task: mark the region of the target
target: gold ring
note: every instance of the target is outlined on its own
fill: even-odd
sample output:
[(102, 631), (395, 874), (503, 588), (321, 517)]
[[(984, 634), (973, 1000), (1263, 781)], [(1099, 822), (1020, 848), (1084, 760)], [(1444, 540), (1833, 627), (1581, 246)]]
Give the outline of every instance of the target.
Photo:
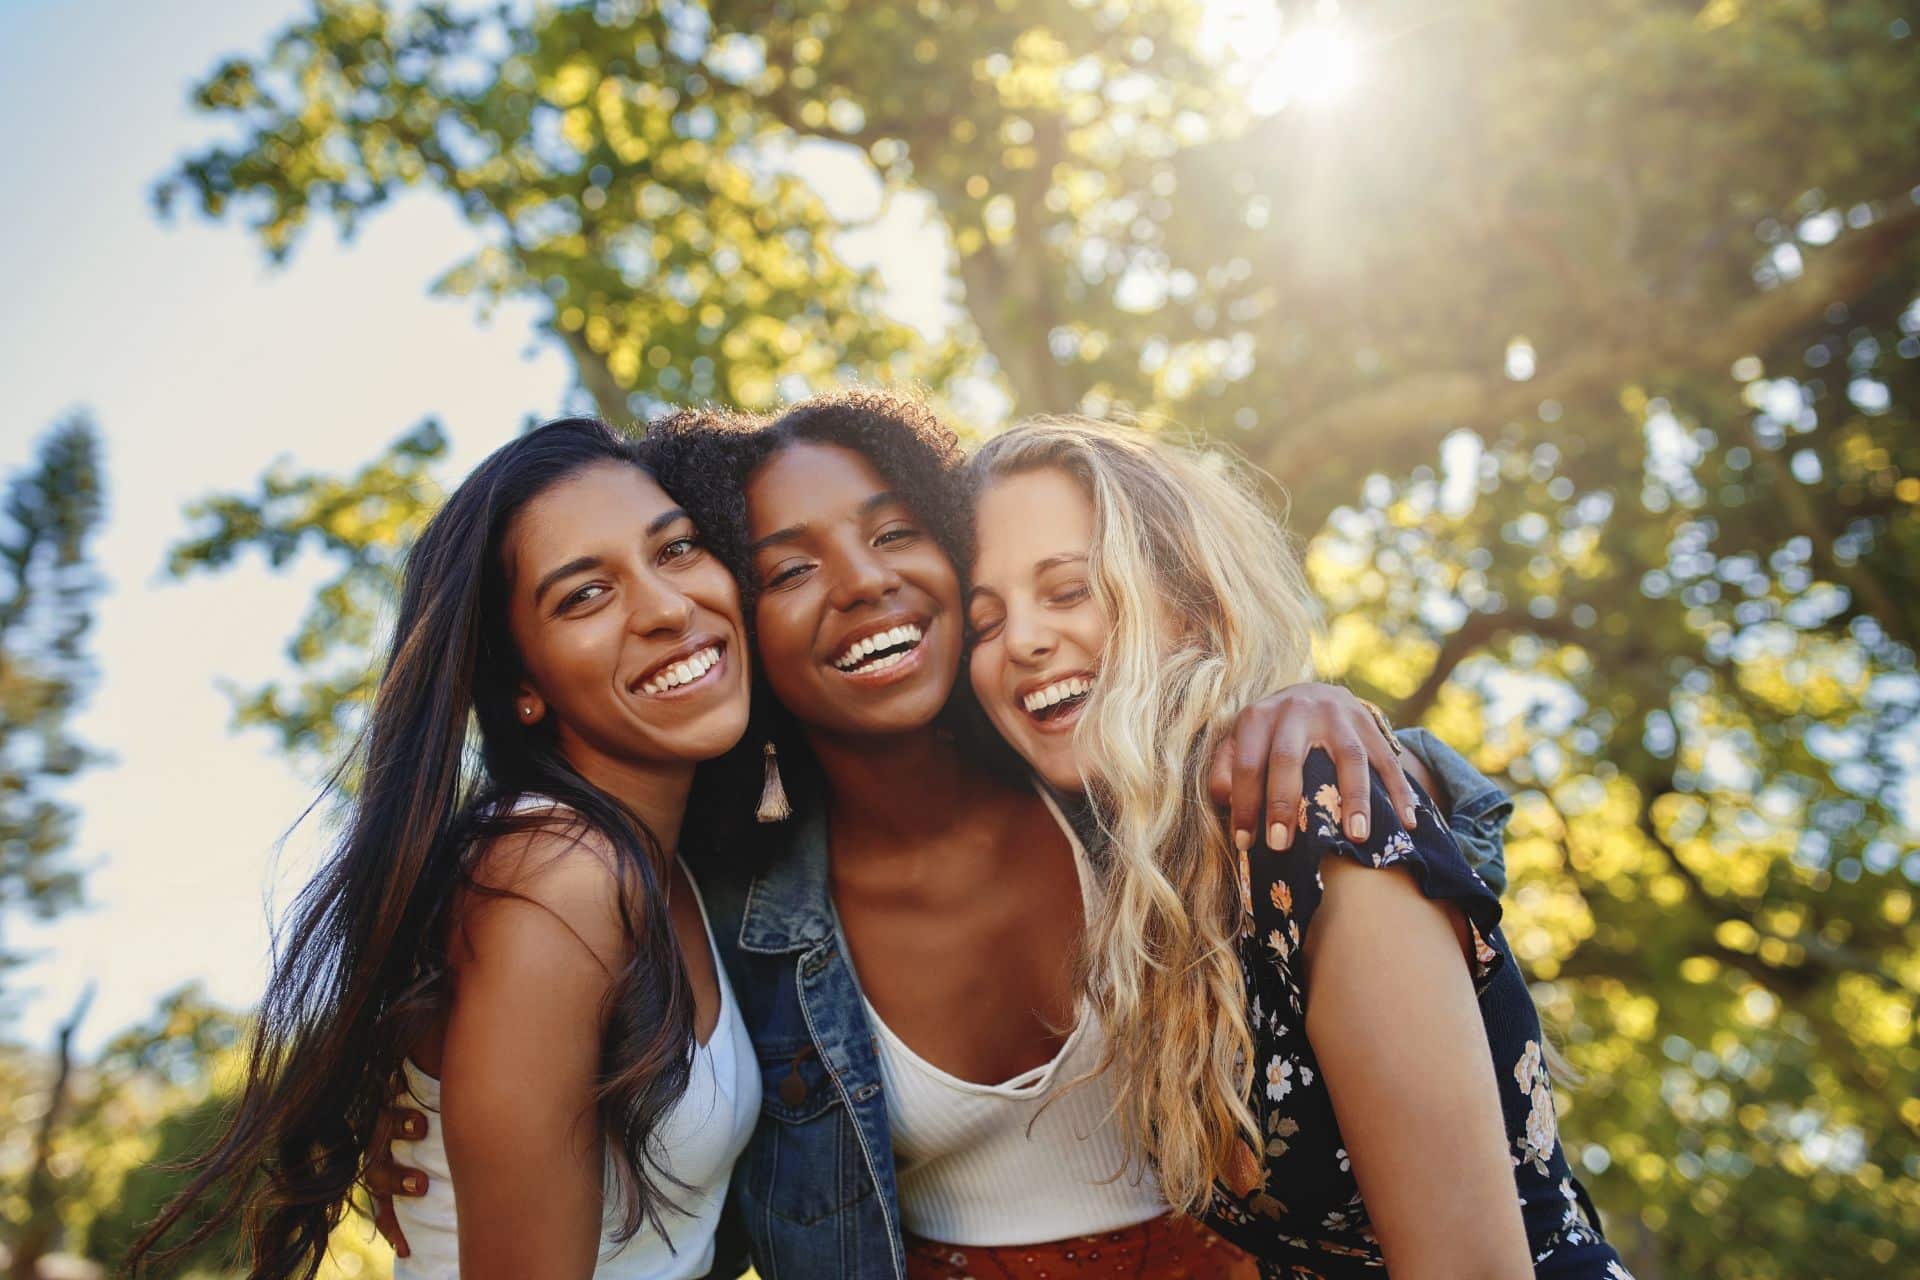
[(1357, 698), (1361, 705), (1367, 709), (1373, 717), (1377, 727), (1388, 742), (1396, 756), (1404, 754), (1405, 749), (1398, 739), (1390, 720), (1382, 709), (1376, 703), (1364, 698)]

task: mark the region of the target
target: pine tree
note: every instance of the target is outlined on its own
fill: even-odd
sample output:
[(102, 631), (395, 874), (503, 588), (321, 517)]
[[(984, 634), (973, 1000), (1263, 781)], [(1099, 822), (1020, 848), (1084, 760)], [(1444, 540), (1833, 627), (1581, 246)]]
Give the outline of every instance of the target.
[(87, 546), (102, 519), (104, 500), (97, 434), (89, 420), (78, 414), (55, 427), (41, 443), (33, 461), (8, 482), (0, 515), (0, 973), (21, 960), (6, 944), (3, 926), (18, 913), (46, 920), (79, 901), (80, 872), (70, 857), (76, 814), (59, 789), (95, 757), (74, 735), (71, 721), (92, 685), (94, 670), (85, 645), (101, 583)]

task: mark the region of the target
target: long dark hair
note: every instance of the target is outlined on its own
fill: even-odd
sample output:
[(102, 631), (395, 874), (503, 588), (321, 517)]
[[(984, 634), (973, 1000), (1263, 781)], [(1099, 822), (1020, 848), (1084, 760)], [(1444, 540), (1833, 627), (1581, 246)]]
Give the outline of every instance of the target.
[[(313, 1277), (363, 1171), (379, 1114), (399, 1093), (403, 1060), (446, 1009), (449, 911), (460, 889), (489, 892), (470, 876), (477, 850), (501, 835), (543, 826), (610, 842), (622, 882), (622, 918), (632, 955), (608, 993), (595, 1101), (619, 1189), (618, 1239), (662, 1226), (663, 1182), (676, 1186), (652, 1140), (664, 1113), (686, 1089), (695, 1044), (692, 988), (664, 906), (665, 854), (655, 836), (626, 808), (582, 778), (559, 751), (552, 723), (523, 727), (513, 712), (523, 670), (506, 626), (507, 580), (500, 547), (513, 517), (535, 496), (591, 465), (614, 463), (647, 470), (634, 441), (591, 418), (549, 422), (496, 451), (467, 478), (430, 522), (407, 557), (399, 613), (372, 711), (353, 756), (330, 780), (329, 791), (354, 784), (346, 830), (330, 860), (298, 896), (276, 940), (274, 965), (253, 1033), (243, 1089), (218, 1142), (190, 1165), (191, 1181), (136, 1242), (125, 1264), (130, 1272), (193, 1246), (242, 1214), (250, 1277)], [(558, 811), (514, 813), (515, 801), (531, 794), (559, 801)], [(161, 1244), (192, 1209), (193, 1230), (175, 1245)], [(211, 1193), (220, 1207), (204, 1218), (195, 1203)]]
[[(653, 424), (639, 446), (644, 461), (692, 518), (708, 547), (732, 570), (739, 585), (749, 637), (754, 636), (754, 603), (759, 591), (752, 564), (745, 488), (754, 471), (780, 452), (799, 443), (838, 446), (864, 457), (934, 538), (964, 579), (973, 554), (972, 513), (959, 438), (921, 399), (878, 388), (853, 388), (800, 400), (773, 417), (687, 411)], [(825, 782), (801, 727), (769, 689), (757, 665), (747, 746), (773, 742), (796, 816), (804, 815), (825, 796)], [(960, 743), (965, 758), (1001, 781), (1024, 785), (1027, 767), (985, 718), (963, 669), (936, 724)], [(781, 844), (756, 848), (753, 831), (728, 827), (725, 843), (731, 851), (770, 856)], [(714, 810), (723, 821), (743, 808), (735, 799)], [(729, 777), (728, 791), (736, 795), (743, 783)], [(708, 772), (718, 780), (732, 764)]]

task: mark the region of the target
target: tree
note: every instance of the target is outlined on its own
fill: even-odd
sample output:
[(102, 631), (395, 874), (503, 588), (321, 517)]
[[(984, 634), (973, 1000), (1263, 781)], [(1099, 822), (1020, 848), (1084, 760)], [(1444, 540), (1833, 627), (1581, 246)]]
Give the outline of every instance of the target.
[[(48, 919), (78, 901), (81, 874), (69, 858), (75, 814), (57, 790), (88, 763), (92, 755), (72, 734), (71, 720), (92, 683), (92, 667), (83, 647), (99, 586), (86, 546), (101, 518), (104, 502), (95, 430), (84, 416), (62, 422), (41, 442), (35, 461), (9, 481), (0, 515), (0, 928), (14, 911)], [(20, 960), (0, 939), (0, 973)]]
[[(148, 1019), (115, 1035), (90, 1063), (74, 1059), (64, 1046), (51, 1063), (0, 1048), (0, 1106), (23, 1120), (36, 1120), (33, 1144), (0, 1144), (0, 1222), (15, 1245), (34, 1237), (109, 1268), (117, 1266), (143, 1227), (186, 1181), (178, 1165), (200, 1152), (221, 1130), (241, 1075), (247, 1019), (212, 1002), (193, 985), (163, 995)], [(365, 1220), (347, 1219), (335, 1232), (322, 1280), (369, 1274), (368, 1266), (390, 1256)], [(229, 1276), (240, 1247), (240, 1226), (232, 1224), (177, 1261), (176, 1274), (212, 1280)], [(57, 1208), (57, 1217), (44, 1214), (49, 1203)]]
[(433, 3), (397, 15), (382, 5), (324, 0), (310, 21), (284, 31), (265, 59), (233, 59), (217, 69), (198, 93), (201, 105), (245, 120), (250, 135), (241, 148), (215, 147), (189, 161), (156, 191), (162, 209), (189, 191), (210, 214), (241, 203), (272, 254), (285, 256), (313, 215), (333, 215), (346, 231), (408, 187), (429, 187), (451, 197), (486, 242), (479, 252), (446, 270), (434, 287), (488, 304), (510, 295), (544, 300), (543, 328), (572, 354), (598, 411), (617, 422), (672, 403), (713, 398), (750, 408), (771, 403), (780, 389), (879, 369), (904, 379), (941, 368), (914, 362), (911, 332), (876, 316), (871, 277), (842, 263), (829, 240), (834, 226), (817, 198), (773, 159), (744, 148), (759, 123), (749, 91), (712, 64), (697, 10), (634, 5), (618, 24), (587, 8), (562, 8), (541, 17), (537, 30), (516, 25), (506, 10), (466, 17)]
[(94, 988), (89, 985), (72, 1013), (56, 1032), (53, 1078), (34, 1138), (32, 1162), (25, 1179), (22, 1219), (12, 1241), (8, 1275), (14, 1280), (37, 1280), (42, 1263), (61, 1231), (58, 1180), (53, 1168), (54, 1137), (67, 1105), (73, 1067), (72, 1040), (92, 1000)]
[(339, 571), (324, 583), (286, 650), (289, 661), (303, 673), (297, 685), (236, 692), (239, 725), (268, 727), (279, 734), (283, 747), (320, 759), (339, 756), (373, 690), (376, 629), (382, 606), (398, 596), (401, 556), (432, 510), (431, 465), (445, 456), (447, 444), (439, 424), (428, 420), (402, 436), (381, 456), (344, 479), (296, 473), (281, 465), (263, 478), (257, 495), (216, 495), (192, 504), (187, 515), (199, 524), (199, 534), (172, 548), (168, 564), (174, 575), (223, 568), (248, 548), (258, 548), (272, 568), (281, 568), (306, 550), (336, 562)]
[[(259, 59), (228, 62), (202, 88), (203, 105), (240, 127), (239, 142), (189, 157), (162, 188), (215, 214), (244, 209), (275, 254), (317, 212), (352, 226), (402, 185), (425, 185), (475, 208), (493, 246), (446, 283), (553, 299), (552, 324), (597, 403), (614, 409), (711, 396), (758, 406), (786, 379), (897, 378), (907, 346), (825, 325), (806, 300), (868, 287), (853, 274), (750, 292), (785, 257), (715, 256), (714, 245), (807, 246), (826, 263), (836, 230), (790, 159), (819, 146), (859, 154), (891, 188), (929, 194), (944, 220), (966, 315), (930, 379), (980, 358), (1019, 410), (1123, 410), (1203, 428), (1262, 463), (1284, 486), (1332, 619), (1327, 669), (1460, 745), (1517, 793), (1509, 930), (1587, 1081), (1567, 1106), (1573, 1147), (1640, 1275), (1867, 1275), (1920, 1248), (1920, 1133), (1914, 776), (1920, 633), (1920, 186), (1920, 71), (1909, 14), (1891, 0), (1619, 0), (1601, 5), (1377, 3), (1328, 21), (1323, 6), (1282, 5), (1276, 45), (1260, 3), (927, 0), (911, 4), (606, 2), (468, 17), (325, 2)], [(651, 319), (655, 277), (622, 275), (623, 246), (645, 240), (719, 308), (707, 337)], [(682, 151), (784, 178), (750, 231), (684, 179)], [(1357, 60), (1364, 82), (1345, 101), (1309, 102), (1296, 38)], [(289, 507), (258, 528), (207, 526), (228, 547), (306, 536), (315, 526)], [(453, 119), (481, 132), (471, 168), (437, 159), (418, 140)], [(713, 337), (756, 356), (702, 381)], [(511, 231), (536, 208), (565, 252)], [(342, 637), (323, 598), (304, 635)]]

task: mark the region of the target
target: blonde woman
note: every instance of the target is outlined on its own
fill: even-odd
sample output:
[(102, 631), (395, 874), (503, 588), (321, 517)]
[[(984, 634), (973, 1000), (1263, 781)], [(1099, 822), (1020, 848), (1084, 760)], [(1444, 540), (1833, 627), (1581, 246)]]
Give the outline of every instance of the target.
[(1390, 1270), (1396, 1277), (1626, 1276), (1594, 1225), (1559, 1144), (1538, 1016), (1498, 926), (1499, 898), (1466, 863), (1440, 814), (1424, 796), (1410, 830), (1378, 786), (1369, 805), (1342, 813), (1331, 760), (1313, 751), (1296, 820), (1236, 842), (1206, 800), (1206, 766), (1237, 709), (1274, 683), (1308, 678), (1317, 615), (1292, 546), (1230, 463), (1111, 425), (1053, 419), (1021, 426), (993, 440), (975, 457), (977, 555), (968, 602), (973, 689), (992, 721), (1039, 775), (1060, 791), (1086, 792), (1104, 838), (1102, 909), (1089, 922), (1089, 992), (1109, 1036), (1106, 1063), (1128, 1147), (1149, 1160), (1170, 1203), (1205, 1219), (1260, 1260), (1264, 1276), (1339, 1278)]

